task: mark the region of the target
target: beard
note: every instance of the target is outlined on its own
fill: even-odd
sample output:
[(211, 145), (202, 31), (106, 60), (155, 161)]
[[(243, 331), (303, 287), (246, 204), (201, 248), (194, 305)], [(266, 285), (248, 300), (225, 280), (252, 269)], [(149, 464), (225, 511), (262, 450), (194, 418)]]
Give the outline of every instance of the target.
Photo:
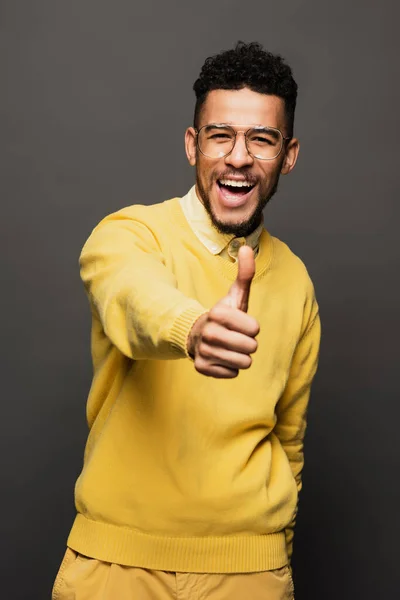
[(231, 223), (220, 220), (215, 213), (210, 201), (210, 193), (213, 183), (212, 181), (208, 192), (205, 188), (200, 180), (198, 173), (196, 173), (196, 185), (203, 204), (210, 218), (213, 227), (219, 232), (223, 234), (232, 234), (236, 237), (246, 237), (254, 231), (262, 221), (262, 213), (267, 204), (278, 190), (279, 176), (279, 171), (271, 189), (265, 194), (259, 194), (257, 205), (250, 216), (244, 220), (238, 223)]

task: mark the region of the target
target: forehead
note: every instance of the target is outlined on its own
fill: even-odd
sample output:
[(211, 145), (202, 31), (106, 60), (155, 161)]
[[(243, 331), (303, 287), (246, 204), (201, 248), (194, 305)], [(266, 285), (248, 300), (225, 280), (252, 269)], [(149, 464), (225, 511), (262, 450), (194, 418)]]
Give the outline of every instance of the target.
[(282, 129), (285, 124), (285, 108), (283, 99), (276, 96), (263, 94), (253, 91), (247, 88), (239, 90), (213, 90), (208, 93), (200, 114), (199, 127), (209, 123), (225, 123), (234, 125), (238, 127), (249, 127), (257, 125), (266, 125)]

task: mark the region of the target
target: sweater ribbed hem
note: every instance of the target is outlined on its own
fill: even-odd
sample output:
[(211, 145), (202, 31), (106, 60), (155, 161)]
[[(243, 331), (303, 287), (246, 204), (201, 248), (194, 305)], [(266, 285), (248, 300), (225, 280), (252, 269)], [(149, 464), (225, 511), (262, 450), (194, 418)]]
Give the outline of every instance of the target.
[(259, 535), (192, 537), (170, 537), (145, 534), (125, 527), (121, 527), (91, 520), (78, 513), (67, 542), (68, 546), (80, 554), (103, 561), (128, 566), (167, 571), (201, 573), (233, 573), (256, 572), (276, 569), (288, 564), (284, 532)]

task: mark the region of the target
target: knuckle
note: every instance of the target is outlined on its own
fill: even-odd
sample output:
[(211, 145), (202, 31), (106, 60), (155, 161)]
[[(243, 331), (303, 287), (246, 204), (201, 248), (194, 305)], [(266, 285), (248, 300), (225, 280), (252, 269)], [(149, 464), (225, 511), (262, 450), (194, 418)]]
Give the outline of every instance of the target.
[(254, 319), (252, 319), (252, 325), (251, 323), (252, 331), (253, 336), (254, 336), (258, 335), (260, 331), (260, 327), (258, 321)]
[(218, 317), (219, 312), (218, 307), (219, 306), (215, 306), (211, 308), (209, 312), (209, 319), (212, 321), (216, 320)]
[(217, 341), (217, 332), (215, 327), (211, 324), (210, 325), (206, 327), (203, 333), (202, 339), (206, 342), (211, 343), (213, 343)]
[(201, 372), (202, 364), (201, 360), (200, 360), (197, 355), (194, 360), (194, 366), (196, 370), (196, 371)]
[(196, 364), (195, 362), (195, 370), (200, 374), (205, 375), (209, 375), (208, 370), (205, 364), (201, 363), (202, 364)]
[(209, 345), (206, 343), (202, 342), (199, 347), (199, 352), (200, 356), (204, 359), (206, 359), (210, 358), (212, 354)]
[(204, 374), (204, 372), (201, 366), (197, 363), (195, 363), (194, 366), (196, 371), (201, 374)]
[(247, 357), (244, 357), (243, 361), (242, 365), (243, 363), (242, 369), (249, 369), (253, 362), (251, 357), (249, 356), (245, 356)]
[(194, 363), (195, 369), (199, 372), (203, 372), (206, 366), (206, 361), (204, 360), (203, 359), (199, 353), (195, 358)]
[(209, 312), (209, 316), (211, 321), (214, 321), (219, 322), (222, 320), (223, 316), (225, 313), (224, 307), (220, 305), (214, 305)]
[(250, 351), (251, 353), (255, 353), (258, 348), (258, 344), (257, 340), (253, 339), (251, 341), (251, 347)]

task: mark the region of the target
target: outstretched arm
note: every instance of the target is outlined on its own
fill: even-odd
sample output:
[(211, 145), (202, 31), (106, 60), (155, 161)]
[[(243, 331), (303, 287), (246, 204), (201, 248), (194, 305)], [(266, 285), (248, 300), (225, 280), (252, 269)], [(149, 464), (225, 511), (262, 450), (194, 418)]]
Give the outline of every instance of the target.
[(105, 218), (94, 230), (84, 246), (80, 257), (81, 277), (84, 283), (92, 309), (95, 315), (100, 321), (105, 334), (122, 353), (133, 359), (175, 359), (187, 356), (187, 337), (194, 323), (206, 310), (199, 302), (186, 296), (179, 290), (173, 273), (165, 266), (163, 257), (156, 239), (151, 231), (145, 224), (126, 215), (121, 211)]

